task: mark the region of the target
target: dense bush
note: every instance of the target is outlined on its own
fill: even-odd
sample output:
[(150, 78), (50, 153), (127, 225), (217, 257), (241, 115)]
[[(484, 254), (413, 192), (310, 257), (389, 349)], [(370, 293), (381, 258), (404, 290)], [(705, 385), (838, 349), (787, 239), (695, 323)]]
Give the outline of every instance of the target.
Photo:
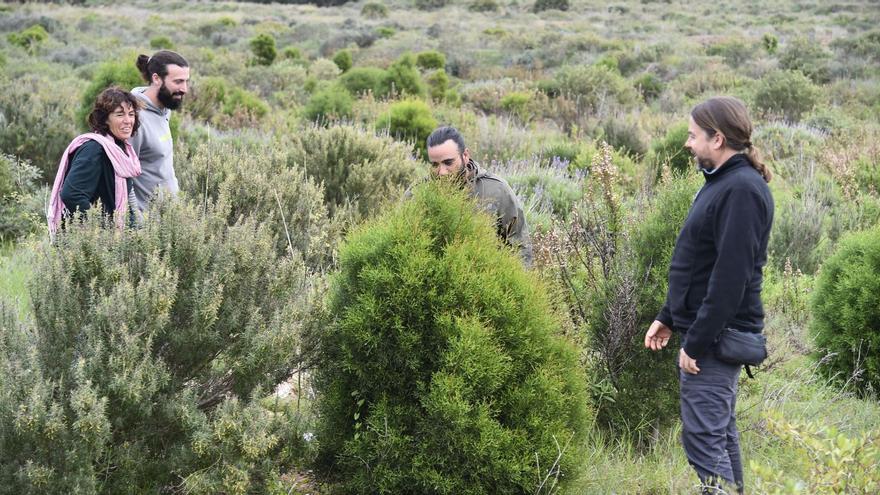
[(652, 73), (645, 72), (633, 81), (633, 85), (646, 102), (650, 102), (660, 96), (664, 89), (665, 85), (662, 80)]
[(380, 116), (376, 124), (377, 130), (387, 132), (398, 140), (414, 143), (415, 147), (425, 155), (425, 143), (428, 136), (437, 126), (437, 122), (432, 115), (430, 107), (421, 100), (405, 100), (393, 104), (389, 107), (388, 112)]
[(351, 95), (340, 86), (331, 85), (317, 92), (311, 96), (303, 111), (305, 118), (312, 122), (320, 122), (324, 123), (337, 120), (343, 120), (351, 117), (354, 102)]
[(232, 225), (243, 215), (260, 221), (274, 238), (275, 245), (279, 253), (288, 252), (290, 248), (303, 256), (310, 267), (321, 267), (332, 261), (339, 229), (329, 221), (328, 209), (323, 203), (323, 192), (320, 186), (308, 178), (302, 168), (288, 166), (286, 149), (289, 144), (282, 146), (261, 141), (227, 142), (217, 139), (209, 139), (198, 146), (189, 161), (176, 168), (181, 189), (204, 204), (217, 204), (218, 210), (227, 214), (227, 222)]
[(414, 182), (422, 169), (419, 163), (413, 160), (408, 147), (386, 136), (376, 136), (373, 132), (349, 125), (338, 125), (327, 128), (310, 127), (294, 134), (290, 141), (283, 143), (288, 150), (287, 160), (290, 167), (302, 167), (312, 179), (324, 186), (324, 200), (331, 215), (336, 216), (347, 207), (351, 207), (356, 219), (369, 217), (380, 211), (386, 201), (392, 201), (400, 197), (404, 188)]
[(821, 92), (808, 78), (798, 71), (775, 71), (766, 75), (757, 83), (753, 98), (754, 107), (769, 115), (779, 115), (792, 122), (799, 121), (802, 115), (812, 110), (819, 103)]
[(637, 121), (618, 116), (609, 118), (605, 120), (601, 123), (601, 135), (599, 139), (604, 141), (620, 152), (633, 157), (640, 158), (649, 150), (645, 141), (644, 132), (640, 129)]
[(722, 57), (725, 64), (734, 69), (738, 69), (746, 62), (753, 58), (757, 48), (750, 41), (740, 38), (733, 38), (714, 43), (708, 46), (706, 50), (707, 54)]
[(418, 53), (416, 57), (416, 62), (417, 66), (425, 70), (436, 69), (444, 69), (446, 64), (446, 59), (444, 54), (433, 50)]
[(848, 235), (841, 239), (834, 253), (823, 265), (818, 277), (811, 305), (813, 319), (811, 327), (821, 357), (820, 370), (842, 383), (848, 381), (859, 390), (880, 396), (880, 303), (880, 226), (869, 230)]
[(531, 10), (536, 13), (541, 12), (547, 10), (553, 9), (565, 11), (569, 9), (569, 0), (536, 0)]
[(441, 8), (446, 6), (449, 0), (415, 0), (415, 7), (421, 10), (432, 10)]
[(430, 74), (426, 79), (428, 85), (430, 98), (435, 101), (445, 101), (449, 95), (449, 77), (443, 69), (438, 69)]
[(332, 60), (340, 70), (343, 73), (347, 72), (351, 68), (353, 64), (353, 60), (351, 52), (348, 50), (345, 49), (337, 51)]
[(384, 18), (388, 16), (388, 8), (384, 4), (377, 2), (368, 2), (363, 5), (361, 11), (361, 15), (367, 18), (374, 19), (380, 18)]
[(214, 209), (182, 204), (157, 204), (142, 228), (121, 232), (105, 229), (97, 215), (63, 233), (37, 260), (29, 286), (35, 323), (16, 324), (6, 313), (0, 319), (0, 471), (3, 488), (15, 493), (156, 493), (183, 489), (188, 493), (265, 493), (280, 485), (280, 476), (305, 449), (295, 415), (265, 410), (258, 402), (291, 374), (299, 361), (300, 336), (312, 308), (311, 292), (300, 289), (310, 281), (297, 255), (278, 257), (266, 229), (246, 220), (232, 227)]
[(249, 127), (258, 125), (261, 119), (267, 115), (269, 111), (268, 105), (252, 93), (237, 86), (230, 86), (224, 78), (214, 77), (206, 77), (200, 80), (200, 84), (185, 108), (194, 119), (202, 120), (222, 129)]
[(385, 76), (385, 70), (374, 67), (357, 67), (349, 70), (339, 77), (339, 83), (350, 93), (355, 96), (368, 92), (376, 93), (379, 89), (381, 82)]
[(271, 65), (277, 57), (276, 39), (268, 33), (261, 33), (250, 40), (249, 45), (254, 58), (254, 63), (260, 65)]
[(831, 79), (829, 64), (831, 57), (831, 53), (815, 40), (804, 38), (797, 38), (784, 46), (779, 56), (779, 67), (785, 70), (799, 71), (818, 84), (828, 83)]
[(150, 39), (150, 47), (155, 50), (170, 50), (174, 48), (173, 42), (166, 36), (158, 36)]
[(693, 156), (684, 146), (687, 140), (688, 134), (688, 124), (685, 122), (673, 125), (669, 128), (665, 136), (655, 141), (651, 144), (651, 159), (656, 169), (656, 176), (659, 177), (662, 169), (665, 166), (675, 172), (681, 173), (689, 171), (695, 167)]
[(43, 200), (37, 193), (37, 182), (39, 178), (39, 171), (26, 161), (22, 161), (11, 155), (0, 154), (0, 244), (22, 236), (32, 231), (43, 222)]
[(382, 80), (379, 87), (379, 96), (402, 95), (407, 95), (419, 97), (424, 97), (426, 93), (425, 85), (416, 66), (416, 57), (410, 53), (406, 53), (387, 68), (385, 76)]
[(559, 327), (538, 277), (524, 270), (519, 257), (499, 244), (491, 218), (475, 211), (475, 205), (461, 192), (432, 180), (416, 189), (413, 198), (348, 237), (340, 252), (340, 272), (334, 280), (330, 305), (337, 322), (322, 338), (323, 359), (316, 382), (320, 393), (322, 453), (323, 466), (330, 466), (347, 493), (532, 493), (559, 487), (555, 482), (572, 479), (581, 460), (581, 437), (590, 422), (586, 410), (585, 387), (574, 348), (558, 334)]
[(14, 32), (7, 35), (7, 40), (12, 44), (23, 48), (31, 54), (34, 54), (39, 46), (49, 38), (49, 34), (42, 25), (36, 24), (18, 32)]
[(499, 10), (499, 5), (497, 0), (473, 0), (468, 6), (468, 10), (475, 12), (495, 12)]
[(626, 106), (634, 103), (637, 98), (637, 93), (630, 83), (617, 72), (604, 66), (565, 66), (556, 74), (555, 78), (562, 94), (571, 99), (577, 101), (579, 108), (594, 109), (603, 104), (614, 103)]

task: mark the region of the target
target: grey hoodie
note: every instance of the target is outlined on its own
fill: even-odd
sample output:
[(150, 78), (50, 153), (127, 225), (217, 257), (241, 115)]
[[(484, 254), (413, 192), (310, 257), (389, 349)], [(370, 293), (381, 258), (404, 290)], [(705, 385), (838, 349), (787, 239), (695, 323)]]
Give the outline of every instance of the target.
[(169, 109), (161, 109), (152, 103), (144, 93), (147, 87), (137, 87), (132, 90), (134, 96), (140, 98), (146, 106), (139, 113), (139, 128), (136, 134), (130, 140), (134, 150), (140, 160), (142, 172), (140, 176), (133, 178), (134, 189), (138, 202), (138, 208), (142, 211), (146, 209), (149, 201), (157, 189), (174, 194), (178, 192), (179, 188), (173, 165), (173, 145), (169, 122), (171, 114)]

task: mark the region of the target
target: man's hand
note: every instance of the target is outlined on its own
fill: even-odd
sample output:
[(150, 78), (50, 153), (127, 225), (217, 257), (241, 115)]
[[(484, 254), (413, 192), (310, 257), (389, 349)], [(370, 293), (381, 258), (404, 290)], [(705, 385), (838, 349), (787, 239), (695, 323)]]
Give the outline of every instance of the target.
[(690, 374), (698, 374), (700, 370), (697, 366), (696, 361), (697, 360), (690, 358), (682, 347), (679, 356), (679, 367), (686, 372)]
[(672, 330), (667, 326), (656, 319), (651, 325), (646, 334), (645, 339), (645, 347), (654, 351), (658, 351), (665, 347), (671, 338)]

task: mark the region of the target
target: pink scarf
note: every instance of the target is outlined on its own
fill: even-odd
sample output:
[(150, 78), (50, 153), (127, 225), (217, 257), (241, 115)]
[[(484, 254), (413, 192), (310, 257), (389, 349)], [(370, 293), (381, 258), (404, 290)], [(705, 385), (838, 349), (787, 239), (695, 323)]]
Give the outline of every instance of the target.
[(125, 222), (128, 193), (125, 179), (141, 175), (141, 168), (139, 160), (130, 143), (126, 139), (125, 144), (127, 154), (122, 151), (112, 137), (95, 133), (86, 133), (75, 138), (63, 153), (50, 197), (47, 213), (47, 218), (50, 236), (54, 239), (61, 218), (64, 205), (60, 197), (64, 179), (68, 170), (70, 157), (74, 151), (87, 141), (92, 140), (100, 144), (111, 161), (115, 175), (115, 216), (117, 226), (121, 228)]

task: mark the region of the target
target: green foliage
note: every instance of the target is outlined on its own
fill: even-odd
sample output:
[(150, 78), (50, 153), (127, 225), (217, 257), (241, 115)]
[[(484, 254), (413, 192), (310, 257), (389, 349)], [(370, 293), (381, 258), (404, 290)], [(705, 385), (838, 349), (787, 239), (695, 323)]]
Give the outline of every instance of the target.
[(430, 74), (426, 79), (428, 85), (430, 98), (435, 101), (442, 101), (446, 100), (450, 90), (449, 87), (449, 78), (444, 69), (438, 69)]
[(610, 118), (601, 123), (602, 132), (599, 139), (606, 142), (621, 153), (639, 158), (647, 152), (647, 145), (645, 142), (644, 133), (639, 127), (637, 122), (630, 119), (620, 118)]
[[(778, 412), (770, 412), (766, 422), (769, 432), (781, 440), (786, 449), (793, 454), (796, 466), (788, 471), (777, 471), (761, 465), (754, 460), (749, 463), (756, 475), (755, 492), (773, 495), (793, 495), (805, 493), (877, 493), (880, 489), (880, 472), (876, 468), (880, 462), (880, 430), (875, 429), (862, 434), (848, 434), (815, 421), (801, 422), (789, 422)], [(804, 479), (791, 473), (805, 473)]]
[(361, 11), (361, 15), (366, 18), (371, 19), (386, 18), (388, 15), (388, 8), (384, 4), (377, 2), (368, 2), (363, 5)]
[(376, 35), (381, 38), (390, 38), (394, 36), (397, 32), (394, 28), (387, 26), (381, 26), (376, 29)]
[(332, 60), (341, 71), (343, 73), (347, 72), (351, 68), (353, 64), (353, 60), (351, 52), (346, 49), (337, 51)]
[(633, 104), (637, 99), (637, 93), (630, 83), (616, 71), (600, 65), (601, 66), (565, 66), (556, 74), (555, 79), (558, 84), (560, 93), (573, 100), (577, 100), (579, 105), (587, 109), (594, 109), (609, 100), (624, 106)]
[(306, 271), (297, 256), (279, 257), (266, 230), (248, 219), (228, 227), (223, 214), (214, 208), (158, 202), (141, 228), (122, 231), (104, 228), (98, 215), (65, 231), (37, 257), (30, 287), (34, 321), (18, 323), (0, 308), (0, 432), (0, 483), (13, 493), (156, 493), (200, 480), (223, 493), (266, 492), (304, 448), (297, 416), (274, 413), (255, 403), (289, 375), (299, 361), (300, 334), (312, 309), (311, 292), (299, 289), (308, 282)]
[(421, 100), (406, 100), (392, 104), (388, 111), (379, 118), (376, 124), (376, 128), (381, 131), (386, 131), (395, 138), (402, 141), (412, 142), (425, 155), (425, 144), (428, 136), (437, 126), (437, 122), (432, 115), (430, 107)]
[(233, 142), (210, 138), (199, 145), (188, 162), (176, 168), (181, 189), (205, 204), (216, 204), (221, 213), (226, 213), (226, 222), (233, 225), (241, 216), (254, 218), (263, 224), (273, 238), (278, 254), (290, 252), (290, 248), (303, 257), (310, 267), (322, 267), (331, 261), (339, 230), (330, 222), (328, 209), (323, 203), (324, 194), (320, 186), (311, 180), (302, 168), (288, 165), (288, 142), (284, 146), (263, 142)]
[(778, 48), (778, 38), (774, 35), (769, 33), (765, 33), (762, 38), (761, 43), (766, 52), (771, 55), (775, 54)]
[(331, 85), (317, 92), (311, 96), (304, 109), (304, 115), (310, 122), (326, 122), (346, 119), (351, 117), (354, 102), (351, 95), (341, 87)]
[(340, 271), (334, 279), (330, 306), (337, 323), (322, 338), (324, 354), (316, 382), (320, 395), (322, 460), (341, 481), (343, 493), (529, 493), (573, 478), (580, 460), (582, 434), (589, 425), (583, 379), (574, 348), (558, 334), (559, 324), (551, 312), (545, 289), (537, 276), (525, 271), (517, 256), (499, 244), (491, 218), (479, 213), (464, 194), (436, 180), (415, 189), (413, 198), (349, 236), (340, 253)]
[(442, 8), (447, 5), (449, 0), (415, 0), (414, 4), (417, 9), (424, 10), (433, 10)]
[(303, 59), (301, 51), (298, 47), (288, 46), (282, 51), (282, 55), (285, 59), (290, 60), (301, 60)]
[(4, 91), (0, 92), (0, 149), (30, 163), (37, 168), (42, 182), (53, 181), (61, 155), (78, 131), (76, 112), (79, 101), (79, 90), (75, 85), (75, 80), (68, 79), (61, 82), (38, 76), (29, 76), (12, 81), (4, 86)]
[(473, 0), (468, 6), (468, 10), (475, 12), (497, 12), (500, 8), (497, 0)]
[(500, 101), (501, 108), (506, 112), (522, 121), (528, 121), (529, 117), (528, 106), (531, 100), (531, 94), (524, 92), (511, 92), (503, 96)]
[(724, 60), (724, 63), (732, 68), (737, 69), (754, 57), (757, 48), (748, 40), (740, 38), (732, 38), (709, 45), (706, 50), (708, 55), (719, 56)]
[(669, 128), (665, 136), (651, 143), (651, 159), (656, 169), (656, 176), (659, 177), (664, 166), (667, 167), (673, 172), (682, 173), (688, 172), (694, 168), (694, 160), (692, 155), (684, 146), (688, 136), (688, 126), (686, 122), (682, 122), (674, 125)]
[(832, 41), (831, 46), (836, 49), (851, 57), (856, 57), (875, 61), (880, 60), (880, 30), (874, 30), (853, 38), (839, 38)]
[(103, 63), (99, 66), (82, 96), (80, 106), (76, 116), (76, 123), (79, 128), (84, 131), (88, 129), (87, 118), (93, 107), (98, 94), (108, 87), (116, 85), (126, 91), (138, 86), (145, 84), (141, 75), (133, 63), (112, 60)]
[(817, 347), (824, 357), (820, 362), (820, 369), (826, 375), (842, 382), (851, 380), (851, 385), (863, 392), (880, 396), (880, 291), (880, 226), (866, 231), (850, 234), (841, 238), (835, 252), (823, 265), (819, 274), (811, 306), (813, 319), (811, 328)]
[(547, 10), (554, 9), (563, 11), (567, 11), (569, 8), (569, 0), (536, 0), (531, 10), (536, 13), (541, 12)]
[(769, 243), (768, 250), (778, 268), (787, 260), (797, 269), (808, 275), (816, 272), (821, 262), (825, 259), (828, 248), (828, 228), (831, 212), (826, 202), (828, 199), (817, 184), (811, 184), (800, 193), (782, 192), (776, 194), (776, 209), (772, 234)]
[(217, 127), (225, 129), (248, 127), (256, 125), (270, 112), (267, 104), (254, 94), (237, 86), (230, 86), (226, 79), (217, 77), (206, 77), (201, 80), (191, 102), (187, 103), (187, 108), (193, 118), (206, 121)]
[(410, 53), (406, 53), (391, 65), (387, 70), (385, 76), (382, 80), (379, 87), (379, 96), (385, 97), (392, 95), (406, 95), (418, 97), (424, 97), (426, 93), (426, 89), (415, 63), (416, 57)]
[(4, 243), (22, 236), (36, 229), (43, 217), (43, 200), (37, 193), (37, 182), (40, 172), (26, 161), (20, 160), (11, 155), (0, 154), (0, 243)]
[(382, 69), (374, 67), (357, 67), (349, 70), (339, 77), (339, 83), (354, 96), (358, 96), (368, 92), (375, 93), (379, 91), (381, 82), (387, 73)]
[(261, 33), (250, 40), (249, 45), (254, 58), (254, 63), (261, 65), (271, 65), (275, 60), (277, 56), (276, 40), (273, 36), (267, 33)]
[(403, 188), (411, 184), (420, 173), (421, 167), (412, 157), (408, 147), (387, 136), (376, 136), (373, 132), (349, 125), (338, 125), (327, 128), (311, 127), (294, 134), (289, 142), (285, 140), (285, 145), (288, 149), (288, 164), (292, 167), (301, 167), (315, 181), (324, 185), (324, 201), (331, 215), (336, 217), (347, 208), (351, 208), (355, 220), (369, 217), (380, 211), (385, 202), (401, 197)]
[(816, 41), (805, 38), (798, 38), (785, 45), (779, 56), (779, 65), (782, 70), (799, 71), (816, 83), (821, 84), (829, 82), (831, 78), (829, 64), (831, 57), (831, 53)]
[(416, 56), (416, 65), (422, 69), (426, 70), (435, 69), (444, 69), (446, 64), (446, 58), (444, 54), (433, 50), (420, 52)]
[(646, 72), (641, 75), (633, 81), (633, 85), (645, 101), (649, 102), (659, 97), (663, 92), (665, 88), (665, 85), (662, 80), (652, 73)]
[(48, 39), (49, 35), (43, 26), (38, 23), (18, 32), (14, 32), (7, 35), (7, 40), (12, 44), (23, 48), (29, 53), (34, 54), (40, 45)]
[(753, 98), (753, 105), (765, 113), (782, 116), (789, 121), (795, 122), (800, 120), (801, 116), (810, 111), (819, 103), (821, 93), (811, 80), (798, 71), (773, 71), (762, 78), (755, 87)]
[(150, 39), (150, 47), (155, 50), (170, 50), (174, 48), (174, 45), (170, 38), (166, 36), (158, 36)]

